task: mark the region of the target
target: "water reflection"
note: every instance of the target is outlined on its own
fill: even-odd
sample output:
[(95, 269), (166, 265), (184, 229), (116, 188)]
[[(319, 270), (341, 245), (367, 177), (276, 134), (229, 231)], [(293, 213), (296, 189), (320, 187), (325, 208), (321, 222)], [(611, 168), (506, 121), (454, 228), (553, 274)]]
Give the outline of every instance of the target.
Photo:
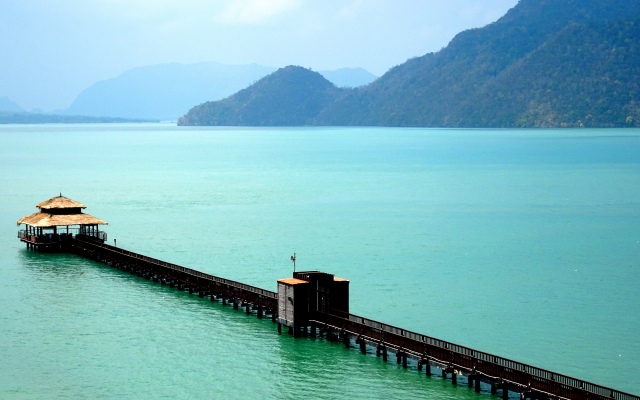
[(65, 253), (41, 253), (35, 252), (25, 249), (18, 252), (18, 259), (21, 265), (25, 267), (28, 271), (32, 273), (34, 279), (40, 279), (53, 277), (80, 278), (86, 274), (87, 260), (73, 254)]

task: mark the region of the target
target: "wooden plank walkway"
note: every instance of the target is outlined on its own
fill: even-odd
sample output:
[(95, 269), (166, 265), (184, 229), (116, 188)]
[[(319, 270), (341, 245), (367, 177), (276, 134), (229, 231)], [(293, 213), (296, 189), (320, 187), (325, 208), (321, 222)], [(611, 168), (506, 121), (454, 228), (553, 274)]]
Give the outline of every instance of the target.
[[(406, 367), (408, 358), (415, 360), (419, 370), (425, 369), (425, 373), (430, 375), (432, 366), (437, 367), (445, 379), (450, 378), (455, 385), (458, 374), (466, 376), (467, 383), (477, 391), (481, 391), (481, 382), (491, 386), (491, 393), (496, 394), (501, 391), (504, 399), (508, 398), (509, 391), (520, 393), (521, 399), (640, 400), (638, 396), (616, 390), (459, 345), (355, 315), (336, 312), (325, 313), (311, 312), (309, 331), (304, 332), (315, 336), (319, 332), (342, 341), (349, 347), (353, 339), (363, 353), (367, 353), (367, 345), (386, 360), (390, 351), (394, 352), (398, 363)], [(154, 281), (204, 296), (211, 296), (211, 300), (222, 300), (223, 304), (233, 304), (234, 308), (245, 307), (248, 314), (256, 310), (258, 317), (270, 314), (273, 321), (277, 319), (278, 301), (277, 293), (169, 263), (102, 243), (75, 238), (69, 243), (68, 250), (77, 254), (115, 267)]]
[(162, 283), (192, 293), (197, 292), (201, 297), (208, 296), (213, 300), (221, 299), (224, 304), (231, 303), (236, 309), (240, 306), (245, 307), (248, 313), (255, 309), (259, 318), (268, 313), (275, 321), (277, 310), (277, 293), (260, 288), (208, 274), (199, 271), (163, 261), (102, 243), (98, 243), (87, 240), (74, 239), (70, 244), (69, 250), (77, 254), (138, 275), (147, 279)]

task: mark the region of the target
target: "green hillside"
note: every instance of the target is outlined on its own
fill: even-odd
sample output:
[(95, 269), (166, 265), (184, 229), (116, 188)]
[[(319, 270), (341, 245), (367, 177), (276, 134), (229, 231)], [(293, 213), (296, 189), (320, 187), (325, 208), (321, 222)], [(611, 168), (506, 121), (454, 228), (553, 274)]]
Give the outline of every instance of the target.
[(408, 60), (369, 85), (355, 89), (337, 89), (317, 74), (298, 67), (284, 68), (244, 90), (222, 101), (206, 103), (191, 110), (179, 123), (189, 125), (329, 125), (392, 126), (479, 127), (609, 127), (640, 126), (640, 92), (637, 78), (640, 74), (640, 0), (521, 0), (519, 4), (492, 25), (459, 33), (444, 50)]
[(195, 107), (186, 115), (179, 120), (179, 125), (237, 125), (260, 126), (295, 126), (308, 124), (344, 90), (338, 88), (318, 73), (299, 67), (290, 66), (281, 69), (267, 76), (248, 88), (242, 90), (236, 94), (223, 100), (214, 102), (208, 102)]

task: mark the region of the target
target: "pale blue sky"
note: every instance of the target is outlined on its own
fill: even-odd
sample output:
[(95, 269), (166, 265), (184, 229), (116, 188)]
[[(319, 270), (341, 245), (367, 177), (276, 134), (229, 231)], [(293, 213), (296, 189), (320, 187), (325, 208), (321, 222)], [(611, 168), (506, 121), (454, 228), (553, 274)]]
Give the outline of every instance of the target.
[(345, 67), (363, 67), (377, 76), (413, 57), (440, 50), (461, 30), (483, 26), (496, 20), (516, 4), (514, 0), (0, 0), (0, 96), (7, 96), (27, 110), (38, 108), (48, 111), (67, 108), (82, 90), (97, 81), (114, 77), (130, 68), (168, 62), (191, 63), (209, 61), (231, 64), (255, 63), (275, 67), (298, 65), (316, 70), (335, 69)]

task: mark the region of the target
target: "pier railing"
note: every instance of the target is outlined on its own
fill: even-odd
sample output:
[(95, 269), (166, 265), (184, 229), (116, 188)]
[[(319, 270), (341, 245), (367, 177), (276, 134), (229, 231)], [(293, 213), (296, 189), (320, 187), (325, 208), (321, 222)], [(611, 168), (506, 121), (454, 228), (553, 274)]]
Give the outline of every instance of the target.
[(161, 260), (146, 256), (117, 247), (106, 244), (97, 244), (82, 241), (84, 246), (90, 246), (103, 252), (126, 256), (126, 257), (155, 265), (171, 270), (180, 272), (191, 276), (220, 284), (267, 298), (277, 300), (277, 293), (275, 292), (220, 277), (202, 272), (175, 264), (166, 262)]
[[(497, 374), (492, 377), (503, 378), (525, 387), (529, 386), (543, 390), (552, 386), (561, 387), (569, 391), (581, 391), (591, 398), (626, 400), (640, 400), (639, 396), (626, 393), (523, 363), (418, 333), (356, 315), (334, 312), (330, 314), (318, 312), (313, 315), (318, 322), (331, 325), (339, 329), (346, 329), (357, 335), (367, 337), (372, 341), (394, 343), (404, 351), (410, 352), (415, 356), (422, 357), (430, 350), (441, 350), (430, 353), (448, 356), (439, 361), (446, 363), (452, 363), (465, 369), (474, 369), (478, 372), (484, 372), (488, 375)], [(523, 377), (529, 380), (522, 382), (518, 381)]]

